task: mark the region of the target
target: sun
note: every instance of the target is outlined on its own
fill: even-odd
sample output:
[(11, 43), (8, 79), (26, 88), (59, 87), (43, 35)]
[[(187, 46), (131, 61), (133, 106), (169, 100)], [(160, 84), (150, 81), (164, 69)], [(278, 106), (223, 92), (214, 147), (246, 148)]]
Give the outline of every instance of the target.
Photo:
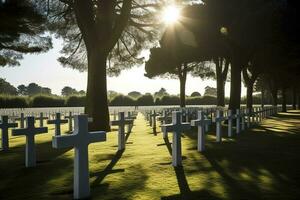
[(173, 5), (169, 5), (171, 6), (168, 6), (163, 10), (163, 14), (162, 19), (164, 23), (168, 24), (172, 24), (176, 22), (177, 22), (180, 17), (180, 10), (177, 6)]

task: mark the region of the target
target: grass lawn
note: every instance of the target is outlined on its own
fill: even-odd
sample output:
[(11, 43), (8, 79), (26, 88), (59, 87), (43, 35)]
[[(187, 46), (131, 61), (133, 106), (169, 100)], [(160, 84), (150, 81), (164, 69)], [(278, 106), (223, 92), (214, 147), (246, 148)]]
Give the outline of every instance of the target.
[[(287, 113), (281, 113), (274, 117), (264, 120), (262, 124), (242, 133), (237, 137), (230, 139), (224, 138), (221, 144), (215, 143), (214, 128), (211, 129), (208, 135), (205, 153), (198, 153), (196, 149), (196, 130), (184, 134), (182, 139), (183, 161), (183, 167), (175, 168), (171, 166), (171, 145), (169, 141), (164, 141), (160, 132), (154, 137), (151, 127), (147, 126), (143, 116), (139, 114), (131, 134), (127, 136), (127, 144), (125, 152), (117, 152), (117, 131), (109, 132), (107, 142), (94, 143), (89, 146), (90, 168), (90, 180), (92, 199), (183, 199), (192, 200), (247, 199), (251, 200), (262, 199), (276, 199), (280, 200), (295, 199), (300, 199), (300, 111), (291, 111)], [(38, 162), (37, 167), (25, 169), (24, 164), (24, 149), (25, 137), (10, 137), (10, 150), (6, 152), (0, 152), (0, 199), (71, 199), (73, 183), (73, 150), (67, 149), (61, 150), (53, 149), (51, 145), (51, 138), (54, 133), (54, 126), (49, 126), (49, 133), (36, 136), (37, 157)], [(69, 125), (64, 125), (62, 129), (65, 133)], [(173, 135), (169, 134), (170, 142)]]

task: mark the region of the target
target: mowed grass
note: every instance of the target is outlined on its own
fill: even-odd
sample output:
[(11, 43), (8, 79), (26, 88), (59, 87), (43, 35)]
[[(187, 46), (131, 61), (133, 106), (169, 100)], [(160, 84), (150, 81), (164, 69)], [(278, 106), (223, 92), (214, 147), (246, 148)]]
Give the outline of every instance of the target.
[[(206, 150), (203, 154), (196, 151), (196, 130), (184, 134), (182, 138), (183, 162), (183, 167), (174, 168), (171, 164), (171, 148), (172, 134), (169, 134), (169, 140), (164, 141), (158, 127), (158, 134), (154, 135), (141, 114), (139, 114), (131, 134), (127, 136), (126, 150), (122, 152), (117, 152), (117, 134), (116, 129), (109, 133), (106, 142), (93, 143), (89, 146), (91, 198), (96, 199), (180, 199), (194, 200), (209, 199), (279, 199), (277, 200), (300, 199), (300, 111), (293, 111), (288, 113), (282, 113), (266, 120), (262, 124), (244, 132), (230, 139), (224, 137), (221, 144), (215, 142), (214, 127), (210, 129), (207, 139)], [(73, 150), (67, 149), (52, 149), (51, 138), (54, 133), (54, 126), (49, 126), (49, 133), (36, 136), (37, 158), (38, 162), (35, 168), (24, 168), (24, 149), (25, 137), (10, 137), (10, 150), (6, 152), (0, 152), (0, 199), (72, 199), (73, 177)], [(68, 125), (64, 125), (62, 129), (66, 133)]]

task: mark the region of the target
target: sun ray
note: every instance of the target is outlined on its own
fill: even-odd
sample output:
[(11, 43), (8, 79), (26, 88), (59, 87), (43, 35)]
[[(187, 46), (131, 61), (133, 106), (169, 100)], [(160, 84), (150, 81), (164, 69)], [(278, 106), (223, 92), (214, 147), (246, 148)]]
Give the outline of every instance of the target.
[(169, 5), (171, 6), (168, 6), (163, 10), (163, 14), (162, 19), (164, 23), (168, 24), (172, 24), (177, 22), (180, 17), (180, 10), (177, 6), (173, 5)]

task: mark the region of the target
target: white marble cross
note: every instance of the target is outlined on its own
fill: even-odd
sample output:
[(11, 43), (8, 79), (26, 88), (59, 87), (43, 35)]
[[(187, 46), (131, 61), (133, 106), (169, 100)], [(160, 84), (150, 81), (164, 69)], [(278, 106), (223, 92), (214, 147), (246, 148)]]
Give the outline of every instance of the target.
[(236, 133), (239, 134), (240, 132), (240, 122), (241, 116), (240, 109), (237, 109), (236, 112), (236, 116), (235, 114), (236, 118)]
[(172, 124), (165, 124), (161, 126), (162, 130), (162, 132), (173, 132), (172, 147), (172, 165), (175, 166), (181, 166), (182, 164), (182, 160), (181, 141), (181, 133), (190, 129), (191, 127), (189, 123), (182, 123), (182, 117), (181, 112), (175, 111), (173, 112), (172, 113)]
[(149, 124), (151, 128), (152, 126), (152, 119), (151, 114), (152, 116), (152, 109), (149, 114), (148, 112), (149, 120)]
[(152, 123), (153, 133), (156, 134), (156, 117), (160, 115), (157, 113), (156, 112), (154, 109), (153, 115), (152, 113), (150, 116), (152, 119)]
[(39, 127), (43, 127), (43, 121), (46, 119), (48, 119), (48, 117), (44, 117), (42, 111), (39, 116), (40, 117), (38, 117), (34, 119), (39, 120), (40, 124), (39, 122)]
[(226, 120), (226, 117), (223, 117), (223, 112), (219, 110), (217, 110), (216, 113), (216, 119), (215, 117), (216, 125), (216, 140), (217, 142), (221, 142), (222, 140), (222, 121)]
[(65, 116), (63, 117), (69, 121), (69, 131), (70, 133), (73, 129), (73, 122), (74, 116), (72, 115), (72, 111), (71, 113), (70, 111), (68, 116)]
[(52, 143), (53, 148), (68, 148), (73, 147), (75, 148), (74, 169), (74, 199), (86, 198), (90, 196), (89, 173), (88, 149), (88, 144), (102, 141), (106, 141), (106, 132), (102, 131), (92, 132), (88, 132), (88, 115), (79, 115), (74, 117), (74, 130), (73, 134), (57, 136), (53, 136)]
[(68, 120), (66, 119), (61, 119), (61, 115), (60, 113), (56, 113), (56, 119), (52, 120), (48, 120), (47, 123), (48, 124), (54, 124), (55, 126), (55, 135), (61, 135), (61, 124), (69, 123), (68, 122)]
[(166, 111), (164, 109), (162, 112), (162, 116), (161, 114), (157, 119), (163, 123), (161, 124), (167, 123), (167, 122), (169, 118)]
[[(136, 116), (132, 115), (130, 111), (129, 110), (127, 117), (124, 118), (127, 119), (135, 121), (133, 120), (136, 119)], [(128, 124), (128, 133), (132, 133), (131, 132), (133, 126), (133, 123), (129, 123), (131, 124)]]
[(205, 126), (211, 124), (211, 120), (209, 119), (205, 119), (204, 115), (202, 111), (198, 111), (198, 119), (196, 120), (192, 120), (191, 122), (191, 126), (197, 126), (198, 128), (197, 146), (198, 151), (201, 152), (205, 150)]
[(18, 124), (16, 123), (9, 123), (8, 120), (8, 116), (6, 115), (1, 117), (3, 118), (2, 119), (0, 124), (0, 128), (2, 131), (1, 143), (1, 147), (3, 151), (7, 151), (9, 148), (9, 136), (8, 132), (9, 128), (14, 128), (18, 126)]
[(28, 167), (34, 167), (36, 164), (36, 158), (35, 139), (35, 135), (49, 132), (47, 127), (43, 127), (35, 128), (35, 124), (34, 126), (35, 121), (34, 117), (27, 117), (26, 120), (27, 128), (17, 129), (12, 130), (12, 135), (15, 136), (25, 135), (26, 137), (26, 141), (25, 160), (25, 166)]
[(124, 112), (119, 112), (118, 117), (119, 115), (118, 120), (111, 121), (111, 126), (118, 126), (118, 150), (124, 150), (125, 148), (125, 125), (127, 124), (131, 124), (133, 123), (133, 119), (125, 119), (125, 115)]
[(232, 120), (236, 118), (236, 115), (232, 114), (232, 110), (228, 110), (228, 116), (227, 114), (228, 122), (228, 137), (232, 137), (232, 123), (233, 125)]
[(247, 108), (246, 110), (247, 120), (247, 128), (250, 128), (251, 124), (251, 109)]
[(182, 117), (184, 117), (185, 122), (189, 122), (189, 110), (187, 109), (185, 109), (182, 115)]
[[(164, 110), (162, 115), (159, 117), (158, 116), (158, 120), (162, 121), (161, 122), (161, 124), (166, 124), (170, 118), (167, 114), (168, 113)], [(168, 137), (168, 136), (167, 132), (163, 132), (163, 137), (164, 139)]]
[(25, 117), (24, 113), (21, 113), (19, 118), (16, 119), (19, 120), (20, 120), (20, 128), (24, 128), (24, 125)]
[(241, 115), (241, 121), (242, 127), (241, 128), (243, 132), (245, 129), (245, 113), (244, 108), (241, 112), (240, 117)]

